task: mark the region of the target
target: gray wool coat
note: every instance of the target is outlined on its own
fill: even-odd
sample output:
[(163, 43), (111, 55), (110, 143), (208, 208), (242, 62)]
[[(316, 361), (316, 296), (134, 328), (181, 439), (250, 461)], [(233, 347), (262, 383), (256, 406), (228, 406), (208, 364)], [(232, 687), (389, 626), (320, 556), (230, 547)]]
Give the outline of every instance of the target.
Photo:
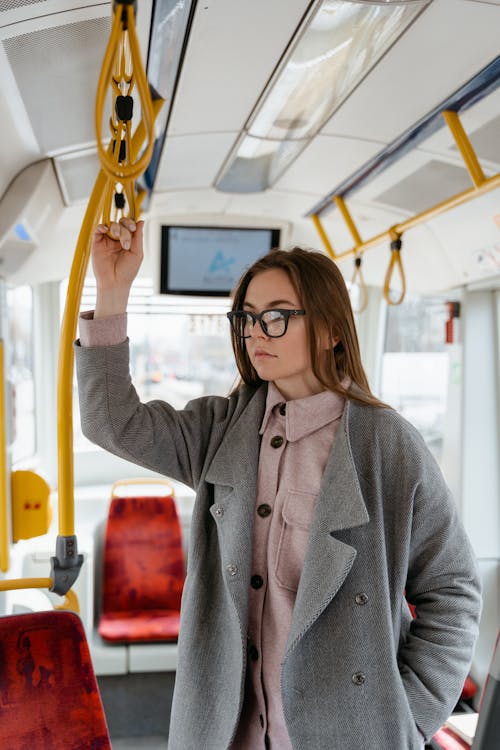
[[(480, 615), (480, 588), (474, 555), (440, 471), (417, 431), (394, 411), (348, 402), (327, 463), (314, 515), (281, 673), (282, 698), (287, 726), (294, 750), (417, 750), (422, 744), (417, 728), (429, 738), (451, 713), (470, 665)], [(263, 416), (267, 385), (254, 389), (245, 386), (229, 398), (205, 397), (191, 401), (181, 412), (158, 400), (142, 405), (128, 375), (128, 342), (110, 347), (81, 348), (75, 345), (83, 431), (87, 437), (110, 452), (190, 485), (197, 493), (191, 529), (187, 576), (183, 595), (179, 655), (169, 737), (169, 750), (228, 750), (237, 727), (243, 699), (246, 658), (246, 625), (252, 553), (251, 545), (260, 439), (258, 432)], [(411, 620), (404, 593), (417, 608), (418, 618)]]

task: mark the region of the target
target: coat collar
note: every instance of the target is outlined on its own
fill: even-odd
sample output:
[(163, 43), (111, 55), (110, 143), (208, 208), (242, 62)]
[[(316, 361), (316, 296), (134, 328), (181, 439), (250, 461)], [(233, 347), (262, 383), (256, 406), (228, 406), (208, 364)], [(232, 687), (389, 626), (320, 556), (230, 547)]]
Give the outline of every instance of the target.
[(269, 383), (264, 416), (259, 432), (263, 436), (273, 411), (279, 405), (285, 405), (286, 411), (284, 426), (287, 441), (292, 442), (297, 441), (315, 432), (341, 416), (344, 408), (345, 400), (342, 396), (331, 391), (326, 391), (298, 399), (286, 401), (274, 383)]

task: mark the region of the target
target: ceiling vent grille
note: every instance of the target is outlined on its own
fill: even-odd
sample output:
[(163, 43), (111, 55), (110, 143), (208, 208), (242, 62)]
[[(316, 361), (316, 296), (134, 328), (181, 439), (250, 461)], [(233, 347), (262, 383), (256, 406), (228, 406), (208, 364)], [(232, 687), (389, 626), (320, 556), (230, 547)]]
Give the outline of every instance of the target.
[(39, 4), (47, 0), (0, 0), (0, 12), (8, 11), (13, 10), (30, 5)]
[(374, 197), (374, 201), (409, 212), (413, 214), (418, 214), (451, 197), (472, 187), (472, 182), (466, 169), (438, 160), (431, 160), (399, 182), (394, 184), (387, 190)]
[(3, 45), (14, 76), (42, 153), (47, 155), (95, 142), (93, 105), (95, 100), (96, 85), (110, 30), (110, 17), (82, 21), (17, 36), (4, 41)]
[[(475, 152), (479, 159), (483, 159), (496, 164), (500, 164), (500, 115), (481, 126), (471, 133), (469, 137)], [(457, 151), (456, 144), (452, 148)]]

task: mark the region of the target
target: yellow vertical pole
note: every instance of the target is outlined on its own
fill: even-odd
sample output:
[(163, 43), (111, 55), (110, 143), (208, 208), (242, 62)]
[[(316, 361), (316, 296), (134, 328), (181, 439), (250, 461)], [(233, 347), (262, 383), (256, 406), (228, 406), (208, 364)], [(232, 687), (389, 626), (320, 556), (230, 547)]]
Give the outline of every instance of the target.
[(458, 115), (456, 111), (443, 111), (443, 117), (450, 130), (463, 159), (472, 181), (477, 189), (485, 180), (485, 176), (471, 143), (463, 127)]
[(78, 312), (90, 251), (90, 243), (93, 229), (98, 221), (100, 215), (103, 197), (108, 179), (102, 169), (96, 180), (82, 224), (71, 269), (60, 338), (58, 368), (57, 403), (58, 447), (58, 474), (59, 536), (74, 536), (74, 490), (72, 397), (73, 391), (73, 371), (74, 359), (72, 345), (76, 336)]
[(344, 199), (340, 196), (334, 196), (334, 200), (337, 207), (342, 215), (345, 222), (354, 241), (356, 247), (362, 244), (362, 240), (360, 235), (349, 211), (345, 203)]
[(326, 249), (332, 260), (335, 260), (336, 254), (324, 229), (318, 215), (312, 214), (311, 218)]
[(4, 360), (4, 345), (2, 340), (0, 340), (0, 571), (7, 572), (9, 568), (9, 520), (8, 497), (7, 468), (6, 424), (5, 401), (5, 383)]

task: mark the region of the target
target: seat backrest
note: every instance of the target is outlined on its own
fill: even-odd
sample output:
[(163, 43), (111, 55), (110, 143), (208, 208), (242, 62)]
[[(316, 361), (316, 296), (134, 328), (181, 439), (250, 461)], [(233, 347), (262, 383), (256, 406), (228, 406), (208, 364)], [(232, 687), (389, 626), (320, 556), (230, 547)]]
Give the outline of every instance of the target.
[(94, 750), (112, 750), (103, 708), (82, 623), (76, 614), (63, 611), (49, 611), (7, 616), (0, 619), (0, 747), (15, 750), (34, 748), (38, 750), (80, 750), (85, 747)]
[(114, 497), (111, 502), (106, 529), (103, 556), (102, 613), (159, 609), (179, 609), (185, 574), (184, 559), (180, 525), (174, 499), (170, 496), (156, 497)]

